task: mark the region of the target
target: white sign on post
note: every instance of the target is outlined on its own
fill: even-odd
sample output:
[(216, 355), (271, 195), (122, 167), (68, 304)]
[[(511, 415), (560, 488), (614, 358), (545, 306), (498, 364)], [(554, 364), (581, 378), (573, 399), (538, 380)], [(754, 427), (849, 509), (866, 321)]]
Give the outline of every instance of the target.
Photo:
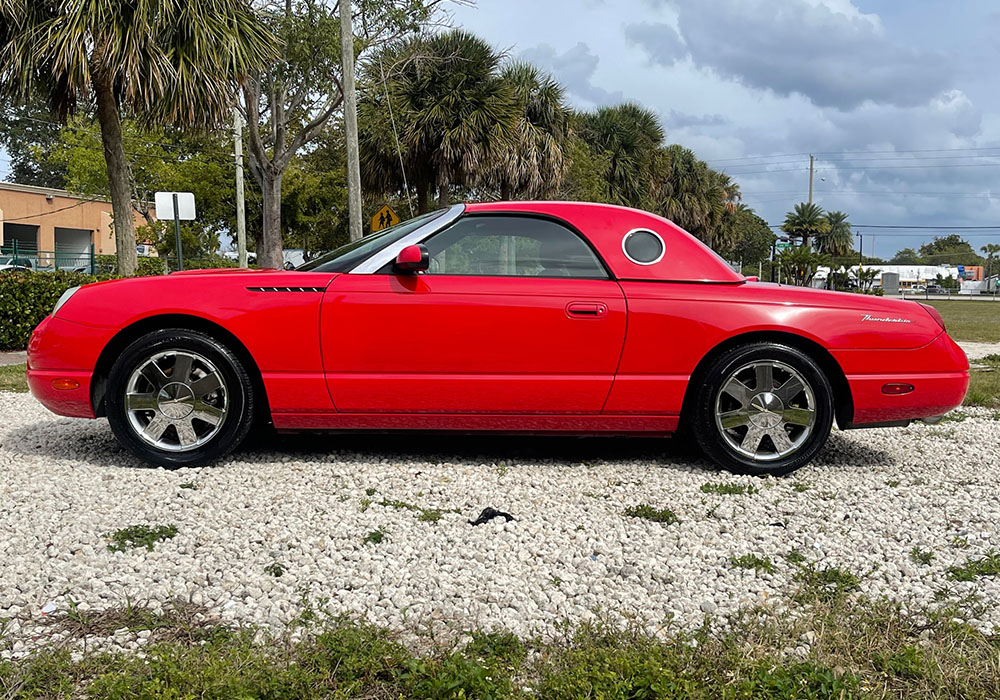
[(155, 192), (155, 213), (158, 220), (165, 221), (175, 218), (173, 203), (174, 194), (177, 199), (177, 219), (182, 220), (196, 220), (195, 199), (193, 193), (189, 192)]

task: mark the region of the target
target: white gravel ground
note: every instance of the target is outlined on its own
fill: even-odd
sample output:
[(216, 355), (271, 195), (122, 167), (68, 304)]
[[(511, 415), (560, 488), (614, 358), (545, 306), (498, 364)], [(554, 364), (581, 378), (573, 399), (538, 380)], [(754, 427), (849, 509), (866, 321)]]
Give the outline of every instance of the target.
[[(246, 449), (217, 467), (171, 471), (146, 467), (118, 448), (105, 422), (56, 418), (26, 394), (0, 394), (0, 616), (36, 620), (44, 607), (66, 610), (71, 599), (92, 610), (133, 602), (161, 603), (178, 597), (204, 604), (224, 618), (256, 623), (279, 632), (301, 612), (304, 597), (334, 614), (344, 613), (402, 630), (504, 628), (520, 634), (552, 632), (561, 620), (581, 621), (600, 614), (638, 619), (656, 630), (670, 619), (686, 628), (748, 604), (782, 605), (795, 589), (795, 569), (782, 558), (796, 548), (816, 567), (841, 566), (862, 577), (861, 592), (923, 607), (943, 588), (955, 597), (974, 592), (987, 601), (1000, 601), (1000, 580), (987, 577), (966, 584), (948, 581), (945, 570), (1000, 546), (1000, 424), (989, 410), (966, 410), (964, 421), (901, 429), (834, 433), (819, 462), (783, 479), (751, 479), (714, 471), (701, 460), (680, 455), (664, 441), (604, 439), (293, 437)], [(135, 524), (175, 524), (179, 534), (148, 551), (109, 552), (103, 534)], [(667, 525), (622, 516), (624, 508), (643, 502), (675, 511), (681, 522)], [(729, 558), (748, 553), (769, 557), (777, 568), (773, 575), (732, 568)], [(473, 527), (466, 521), (488, 506), (511, 512), (518, 520)], [(760, 492), (741, 496), (702, 493), (705, 482), (753, 484)], [(418, 511), (378, 504), (383, 498), (446, 511), (438, 522), (421, 522)], [(909, 559), (915, 545), (935, 553), (928, 567)], [(987, 629), (1000, 624), (1000, 613), (993, 604), (978, 622)], [(386, 533), (382, 544), (364, 544), (365, 536), (378, 528)], [(275, 561), (285, 569), (279, 578), (265, 571)]]

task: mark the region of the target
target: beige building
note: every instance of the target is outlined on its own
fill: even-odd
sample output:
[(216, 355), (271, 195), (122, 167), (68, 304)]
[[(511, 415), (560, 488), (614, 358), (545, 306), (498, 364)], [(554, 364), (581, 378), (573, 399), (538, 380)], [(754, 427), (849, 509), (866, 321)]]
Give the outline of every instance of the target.
[[(94, 255), (115, 255), (115, 239), (112, 223), (112, 206), (110, 201), (85, 199), (64, 190), (0, 182), (0, 258), (0, 262), (12, 257), (16, 246), (18, 259), (37, 269), (72, 269), (90, 266), (91, 246)], [(138, 213), (134, 213), (136, 227), (146, 222)]]

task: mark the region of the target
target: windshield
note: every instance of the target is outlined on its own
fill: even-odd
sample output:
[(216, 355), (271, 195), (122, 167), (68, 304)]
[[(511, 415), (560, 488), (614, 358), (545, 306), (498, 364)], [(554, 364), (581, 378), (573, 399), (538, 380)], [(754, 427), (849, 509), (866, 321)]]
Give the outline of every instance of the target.
[(368, 257), (410, 233), (416, 229), (443, 214), (448, 209), (443, 209), (421, 215), (379, 232), (369, 235), (340, 247), (300, 266), (295, 270), (302, 271), (327, 272), (347, 272)]

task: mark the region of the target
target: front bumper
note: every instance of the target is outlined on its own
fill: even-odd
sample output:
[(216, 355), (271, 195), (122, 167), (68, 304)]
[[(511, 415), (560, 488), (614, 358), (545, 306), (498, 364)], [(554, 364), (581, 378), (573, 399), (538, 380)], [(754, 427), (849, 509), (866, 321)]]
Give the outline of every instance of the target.
[[(36, 327), (29, 342), (27, 357), (27, 380), (30, 391), (46, 408), (59, 415), (74, 417), (94, 418), (95, 414), (91, 399), (91, 386), (94, 370), (101, 352), (114, 333), (113, 329), (93, 327), (49, 316)], [(53, 383), (57, 380), (68, 380), (77, 384), (74, 388), (56, 388)]]

